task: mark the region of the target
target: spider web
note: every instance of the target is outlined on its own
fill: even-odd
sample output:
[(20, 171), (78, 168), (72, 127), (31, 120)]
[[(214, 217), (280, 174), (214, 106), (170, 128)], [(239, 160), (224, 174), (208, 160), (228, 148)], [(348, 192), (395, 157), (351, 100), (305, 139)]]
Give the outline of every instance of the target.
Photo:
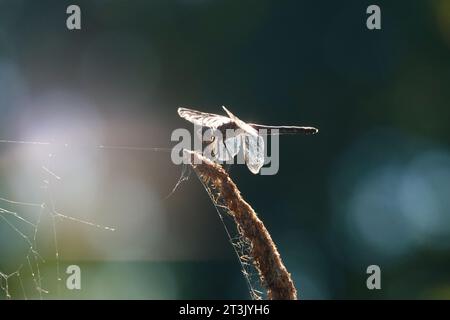
[(263, 288), (261, 285), (258, 271), (254, 265), (254, 261), (250, 253), (251, 251), (251, 244), (247, 238), (243, 236), (241, 231), (236, 227), (232, 213), (227, 206), (223, 204), (220, 196), (212, 183), (205, 183), (202, 178), (200, 178), (195, 170), (188, 164), (183, 164), (181, 174), (175, 186), (168, 196), (165, 197), (165, 201), (172, 196), (182, 183), (188, 180), (193, 170), (206, 191), (214, 206), (230, 243), (239, 262), (251, 299), (256, 300), (260, 300), (264, 299)]
[[(243, 232), (237, 227), (234, 221), (233, 214), (230, 210), (224, 203), (218, 191), (212, 183), (203, 180), (196, 171), (197, 177), (206, 191), (214, 206), (221, 222), (224, 228), (230, 243), (232, 246), (240, 265), (242, 273), (246, 282), (251, 299), (256, 300), (260, 300), (265, 299), (264, 289), (261, 284), (258, 270), (256, 269), (254, 260), (251, 254), (251, 243), (247, 238), (243, 236)], [(187, 178), (183, 178), (184, 181)]]
[[(9, 299), (13, 297), (10, 289), (12, 281), (17, 281), (19, 290), (18, 296), (14, 298), (23, 299), (27, 299), (36, 295), (42, 300), (50, 292), (43, 282), (43, 278), (41, 268), (46, 261), (40, 254), (39, 249), (38, 233), (44, 216), (50, 218), (51, 224), (54, 249), (54, 256), (56, 263), (56, 269), (55, 271), (58, 291), (62, 280), (60, 266), (60, 249), (58, 243), (58, 234), (57, 229), (58, 221), (65, 220), (108, 231), (114, 231), (114, 228), (97, 224), (93, 222), (67, 215), (58, 210), (56, 206), (53, 194), (53, 190), (55, 183), (60, 183), (63, 179), (50, 169), (50, 163), (45, 163), (40, 168), (43, 177), (41, 181), (36, 181), (36, 187), (41, 189), (41, 202), (26, 202), (21, 199), (16, 199), (6, 196), (0, 196), (0, 227), (3, 233), (8, 229), (20, 239), (22, 243), (26, 248), (26, 254), (21, 258), (18, 266), (13, 267), (13, 271), (0, 269), (0, 292), (3, 292), (4, 298)], [(0, 140), (0, 144), (24, 144), (38, 146), (49, 146), (51, 143), (43, 142), (15, 141), (6, 140)], [(25, 285), (24, 278), (31, 278), (31, 286)]]
[[(51, 162), (43, 164), (40, 169), (43, 176), (42, 180), (36, 182), (36, 186), (42, 189), (41, 202), (27, 202), (0, 195), (0, 228), (6, 226), (17, 236), (27, 248), (27, 252), (23, 258), (21, 263), (11, 271), (0, 270), (0, 290), (6, 299), (13, 298), (10, 289), (10, 283), (16, 280), (19, 292), (16, 298), (28, 299), (37, 293), (39, 299), (43, 299), (50, 292), (44, 283), (41, 268), (46, 261), (40, 254), (39, 249), (38, 233), (43, 217), (49, 217), (51, 221), (52, 235), (54, 248), (55, 270), (58, 291), (62, 280), (60, 266), (60, 249), (58, 243), (58, 234), (57, 229), (58, 221), (65, 220), (108, 231), (114, 231), (114, 228), (98, 224), (62, 213), (56, 206), (53, 194), (54, 185), (62, 182), (63, 178), (51, 169)], [(198, 177), (209, 196), (223, 225), (228, 238), (237, 257), (250, 294), (251, 299), (259, 300), (264, 298), (263, 289), (260, 283), (258, 272), (254, 265), (254, 262), (250, 254), (251, 244), (236, 227), (230, 211), (222, 202), (217, 192), (212, 184), (206, 183)], [(101, 149), (115, 149), (129, 151), (145, 151), (166, 152), (172, 150), (167, 148), (155, 148), (124, 146), (115, 146), (99, 145), (91, 147)], [(181, 184), (188, 179), (192, 169), (184, 163), (180, 178), (171, 192), (165, 199), (171, 197)], [(12, 144), (40, 146), (50, 146), (53, 144), (46, 142), (16, 141), (9, 140), (0, 140), (0, 144)], [(31, 278), (31, 290), (25, 284), (24, 278)], [(28, 215), (23, 212), (31, 209)]]

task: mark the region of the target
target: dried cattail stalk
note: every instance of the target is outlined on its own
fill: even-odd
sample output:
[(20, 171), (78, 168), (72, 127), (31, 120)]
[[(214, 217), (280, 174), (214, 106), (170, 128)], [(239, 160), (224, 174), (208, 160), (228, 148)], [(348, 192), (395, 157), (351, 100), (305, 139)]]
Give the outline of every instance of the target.
[(232, 215), (237, 226), (238, 232), (248, 240), (251, 245), (251, 255), (256, 268), (258, 271), (261, 284), (267, 289), (267, 297), (270, 299), (276, 299), (293, 300), (297, 299), (297, 292), (291, 277), (283, 263), (279, 253), (269, 233), (262, 222), (257, 216), (253, 209), (242, 197), (238, 188), (226, 172), (220, 165), (215, 163), (196, 152), (185, 150), (184, 153), (188, 158), (193, 168), (203, 183), (212, 185), (220, 198), (220, 202), (228, 208)]

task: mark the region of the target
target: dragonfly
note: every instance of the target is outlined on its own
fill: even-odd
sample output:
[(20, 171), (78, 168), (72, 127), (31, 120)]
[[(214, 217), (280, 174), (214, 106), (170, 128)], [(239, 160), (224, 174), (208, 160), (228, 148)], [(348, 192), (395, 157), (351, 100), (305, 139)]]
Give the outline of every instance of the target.
[(258, 174), (264, 163), (265, 158), (264, 153), (264, 135), (297, 134), (303, 134), (310, 135), (318, 133), (318, 129), (310, 126), (271, 126), (244, 122), (234, 115), (224, 105), (222, 107), (228, 116), (202, 112), (196, 110), (180, 107), (178, 111), (179, 116), (192, 123), (202, 128), (206, 128), (214, 132), (221, 134), (211, 134), (211, 139), (207, 141), (214, 160), (227, 161), (234, 158), (242, 148), (245, 163), (248, 168), (253, 174)]

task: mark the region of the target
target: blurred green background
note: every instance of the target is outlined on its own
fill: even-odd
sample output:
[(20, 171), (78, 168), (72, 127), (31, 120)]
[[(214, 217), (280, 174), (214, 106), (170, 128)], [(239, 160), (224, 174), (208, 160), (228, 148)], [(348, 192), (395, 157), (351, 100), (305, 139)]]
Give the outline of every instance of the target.
[[(52, 146), (0, 144), (0, 198), (37, 203), (51, 201), (41, 187), (49, 179), (55, 208), (62, 214), (117, 228), (114, 233), (65, 219), (57, 219), (57, 251), (54, 244), (50, 217), (45, 213), (38, 228), (37, 249), (45, 260), (41, 265), (42, 287), (50, 292), (43, 298), (193, 299), (250, 298), (238, 263), (208, 195), (193, 175), (166, 201), (182, 170), (171, 163), (169, 153), (97, 149), (98, 144), (171, 148), (170, 134), (175, 128), (193, 128), (176, 114), (177, 106), (190, 106), (206, 112), (222, 113), (220, 106), (224, 105), (245, 121), (270, 124), (313, 125), (320, 129), (318, 136), (283, 136), (280, 140), (280, 170), (276, 176), (252, 175), (244, 166), (232, 166), (231, 176), (267, 226), (298, 289), (300, 298), (310, 299), (385, 298), (450, 298), (450, 55), (450, 2), (445, 0), (377, 1), (382, 13), (382, 30), (371, 31), (366, 28), (366, 9), (373, 1), (247, 1), (203, 0), (133, 1), (40, 1), (0, 0), (0, 139), (50, 141)], [(0, 220), (0, 271), (7, 275), (22, 266), (21, 277), (28, 299), (38, 297), (26, 258), (29, 243), (4, 220)], [(65, 289), (65, 268), (72, 263), (82, 267), (82, 290)], [(66, 6), (76, 3), (81, 7), (82, 31), (66, 30)], [(40, 209), (0, 201), (0, 207), (17, 213), (36, 224)], [(366, 267), (372, 264), (381, 266), (381, 290), (366, 289)], [(1, 214), (31, 238), (34, 228), (5, 213)], [(12, 298), (24, 298), (17, 276), (9, 279)], [(55, 252), (59, 253), (61, 281), (58, 285)], [(44, 172), (43, 165), (61, 177), (59, 181)]]

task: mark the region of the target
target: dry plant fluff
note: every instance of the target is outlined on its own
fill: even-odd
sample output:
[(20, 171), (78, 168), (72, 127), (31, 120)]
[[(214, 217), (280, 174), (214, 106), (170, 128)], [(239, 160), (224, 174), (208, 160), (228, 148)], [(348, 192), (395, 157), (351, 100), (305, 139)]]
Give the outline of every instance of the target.
[(219, 204), (226, 207), (233, 218), (240, 236), (244, 237), (250, 244), (250, 254), (254, 265), (258, 272), (260, 281), (262, 285), (267, 291), (267, 295), (268, 299), (272, 299), (293, 300), (297, 299), (297, 292), (291, 277), (283, 263), (279, 253), (268, 231), (253, 209), (242, 197), (239, 190), (228, 174), (219, 164), (215, 163), (196, 152), (192, 151), (184, 150), (184, 154), (189, 158), (192, 167), (203, 184), (211, 187), (215, 192), (216, 199), (212, 200)]

